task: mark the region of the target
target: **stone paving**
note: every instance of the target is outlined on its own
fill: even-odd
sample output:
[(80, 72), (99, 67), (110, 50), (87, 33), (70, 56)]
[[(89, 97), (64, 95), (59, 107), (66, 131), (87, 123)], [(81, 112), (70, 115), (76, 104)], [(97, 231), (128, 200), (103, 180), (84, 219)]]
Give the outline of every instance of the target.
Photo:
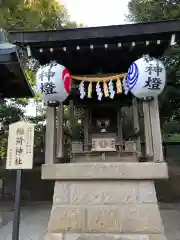
[[(39, 206), (34, 206), (23, 208), (22, 207), (21, 214), (21, 219), (20, 236), (19, 240), (43, 240), (43, 236), (44, 236), (46, 231), (51, 209), (50, 205), (37, 205)], [(12, 240), (12, 223), (13, 215), (11, 216), (11, 221), (5, 225), (0, 228), (0, 240)]]
[[(50, 214), (51, 207), (52, 206), (44, 204), (40, 204), (42, 205), (36, 205), (27, 207), (23, 207), (21, 211), (21, 218), (20, 239), (18, 240), (43, 240), (43, 236), (45, 235)], [(165, 204), (161, 205), (161, 213), (163, 220), (164, 223), (167, 240), (180, 240), (180, 204)], [(13, 216), (12, 212), (8, 212), (10, 213), (2, 213), (5, 224), (0, 229), (0, 240), (12, 240), (12, 220)]]
[(164, 204), (166, 205), (162, 205), (161, 210), (161, 214), (163, 221), (165, 229), (165, 233), (166, 233), (167, 240), (180, 240), (180, 204), (172, 205), (174, 204)]

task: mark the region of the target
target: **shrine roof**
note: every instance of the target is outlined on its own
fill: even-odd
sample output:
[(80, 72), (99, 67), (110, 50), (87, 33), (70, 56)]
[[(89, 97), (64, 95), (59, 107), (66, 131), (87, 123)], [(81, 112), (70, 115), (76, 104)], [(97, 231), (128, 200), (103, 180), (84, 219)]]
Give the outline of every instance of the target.
[(33, 97), (34, 93), (27, 79), (22, 65), (22, 61), (17, 47), (16, 46), (12, 49), (8, 48), (4, 50), (2, 46), (0, 49), (0, 72), (1, 82), (0, 97), (3, 98), (16, 98)]
[(75, 42), (78, 43), (83, 42), (90, 43), (88, 44), (96, 43), (107, 40), (107, 43), (111, 43), (115, 42), (120, 39), (124, 42), (143, 41), (160, 39), (158, 40), (169, 40), (169, 37), (171, 37), (171, 34), (175, 33), (180, 35), (180, 21), (176, 21), (172, 20), (173, 21), (163, 21), (153, 22), (134, 24), (116, 25), (112, 26), (94, 27), (85, 28), (65, 29), (54, 30), (40, 31), (23, 31), (25, 32), (17, 31), (10, 33), (12, 41), (17, 43), (37, 46), (42, 47), (44, 46), (53, 47), (49, 45), (56, 42), (69, 43)]
[(174, 41), (180, 39), (180, 21), (159, 21), (161, 22), (156, 22), (133, 24), (98, 27), (71, 29), (66, 29), (42, 31), (38, 31), (10, 32), (10, 38), (12, 42), (22, 47), (30, 46), (31, 50), (32, 56), (40, 61), (41, 65), (52, 60), (55, 60), (69, 68), (72, 74), (97, 74), (100, 70), (104, 73), (120, 72), (126, 72), (132, 62), (144, 54), (148, 54), (157, 57), (161, 56), (170, 45), (173, 45)]
[(9, 64), (3, 63), (0, 63), (0, 70), (1, 74), (0, 74), (2, 82), (1, 80), (0, 98), (30, 98), (34, 96), (34, 93), (28, 81), (24, 72), (20, 66), (19, 67), (19, 62), (12, 62)]

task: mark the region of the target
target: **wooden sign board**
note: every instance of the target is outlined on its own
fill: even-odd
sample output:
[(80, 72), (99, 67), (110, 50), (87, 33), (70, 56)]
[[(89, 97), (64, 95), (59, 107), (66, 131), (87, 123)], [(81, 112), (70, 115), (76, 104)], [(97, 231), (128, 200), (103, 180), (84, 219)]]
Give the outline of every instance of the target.
[(14, 123), (9, 126), (8, 148), (7, 154), (6, 169), (12, 170), (25, 169), (32, 169), (33, 167), (33, 158), (34, 138), (34, 124), (22, 121), (21, 121)]

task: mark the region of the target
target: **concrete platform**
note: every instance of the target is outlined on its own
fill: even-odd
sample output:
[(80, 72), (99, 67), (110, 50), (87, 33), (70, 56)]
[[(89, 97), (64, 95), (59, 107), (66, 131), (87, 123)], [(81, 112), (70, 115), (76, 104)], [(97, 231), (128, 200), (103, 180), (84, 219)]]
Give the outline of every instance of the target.
[[(44, 240), (44, 235), (46, 231), (49, 219), (51, 208), (51, 204), (46, 204), (40, 203), (42, 204), (34, 204), (30, 206), (24, 207), (22, 209), (21, 220), (20, 239), (18, 240)], [(166, 234), (167, 240), (179, 240), (180, 238), (180, 204), (175, 204), (171, 203), (173, 204), (160, 204), (161, 214), (165, 228), (165, 232)], [(9, 223), (5, 225), (0, 228), (0, 240), (12, 240), (12, 221), (9, 222)]]

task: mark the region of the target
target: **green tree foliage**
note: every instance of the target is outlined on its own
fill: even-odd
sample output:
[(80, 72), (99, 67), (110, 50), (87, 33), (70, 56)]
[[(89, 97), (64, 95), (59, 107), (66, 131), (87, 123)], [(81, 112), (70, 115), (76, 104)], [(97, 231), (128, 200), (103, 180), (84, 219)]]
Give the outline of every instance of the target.
[[(73, 28), (80, 27), (75, 22), (71, 22), (67, 11), (65, 7), (61, 4), (59, 0), (0, 0), (0, 27), (8, 31), (21, 30), (41, 30), (65, 28)], [(1, 143), (0, 150), (0, 157), (6, 156), (7, 144), (8, 128), (10, 124), (19, 120), (23, 118), (27, 118), (25, 115), (25, 107), (29, 102), (25, 99), (15, 99), (10, 100), (5, 100), (0, 106), (0, 139)], [(44, 112), (37, 111), (37, 116), (29, 118), (30, 121), (35, 123), (35, 146), (36, 146), (41, 148), (44, 143), (44, 136), (45, 128), (44, 124), (45, 116)], [(27, 77), (32, 86), (36, 85), (35, 84), (35, 74), (30, 69), (26, 69)], [(35, 101), (36, 110), (40, 105), (38, 101), (36, 96)]]
[(59, 3), (58, 1), (54, 0), (48, 1), (50, 0), (1, 0), (0, 9), (1, 7), (0, 16), (0, 27), (1, 27), (7, 30), (22, 30), (49, 29), (54, 29), (61, 28), (62, 24), (65, 25), (69, 22), (69, 17), (67, 11), (64, 6)]
[(161, 20), (171, 20), (180, 19), (180, 4), (178, 0), (131, 0), (128, 5), (129, 13), (127, 17), (127, 20), (134, 22), (147, 22)]
[[(179, 122), (180, 118), (180, 46), (178, 41), (175, 47), (171, 47), (167, 50), (162, 58), (166, 66), (167, 72), (167, 87), (163, 93), (160, 97), (160, 107), (161, 119), (163, 126), (164, 124), (164, 129), (167, 129), (167, 123), (168, 125), (168, 130), (172, 126), (171, 134), (173, 131), (173, 124), (169, 124), (169, 122), (175, 121)], [(131, 0), (128, 5), (129, 13), (126, 17), (128, 21), (135, 22), (148, 22), (166, 20), (180, 20), (180, 4), (178, 0)]]
[(24, 114), (24, 108), (23, 110), (24, 103), (19, 101), (16, 101), (12, 99), (11, 101), (7, 100), (4, 100), (0, 105), (0, 157), (2, 157), (6, 156), (7, 146), (7, 142), (8, 134), (9, 124), (13, 123), (23, 118)]

